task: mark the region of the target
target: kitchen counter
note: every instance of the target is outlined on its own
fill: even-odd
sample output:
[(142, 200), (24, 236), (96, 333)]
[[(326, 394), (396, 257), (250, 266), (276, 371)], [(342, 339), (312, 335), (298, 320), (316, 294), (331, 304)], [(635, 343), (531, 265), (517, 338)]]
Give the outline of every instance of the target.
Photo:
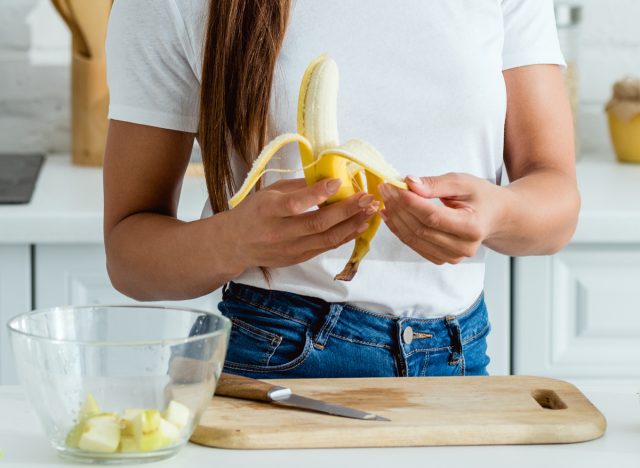
[[(43, 168), (31, 203), (27, 205), (0, 205), (0, 243), (102, 243), (102, 217), (103, 201), (101, 169), (72, 166), (68, 156), (49, 156)], [(640, 165), (617, 164), (612, 158), (586, 157), (578, 163), (578, 174), (583, 202), (579, 225), (573, 242), (640, 242)], [(207, 197), (204, 179), (200, 177), (186, 177), (183, 186), (178, 216), (187, 221), (199, 218), (202, 207)]]
[[(176, 457), (149, 466), (172, 468), (216, 466), (221, 468), (258, 466), (262, 468), (281, 468), (296, 467), (315, 468), (359, 466), (376, 467), (487, 467), (495, 468), (560, 467), (600, 468), (605, 467), (640, 467), (640, 407), (636, 393), (640, 386), (638, 381), (573, 381), (604, 414), (608, 421), (607, 431), (603, 437), (594, 441), (576, 444), (527, 446), (441, 447), (359, 449), (323, 449), (254, 451), (213, 449), (189, 444)], [(19, 387), (5, 386), (0, 388), (0, 446), (4, 453), (4, 459), (0, 463), (16, 468), (42, 466), (59, 467), (72, 465), (61, 460), (49, 446), (32, 411)]]
[[(47, 243), (103, 243), (103, 188), (101, 168), (75, 166), (71, 164), (69, 156), (55, 155), (47, 157), (39, 177), (31, 202), (23, 205), (0, 205), (0, 243), (38, 244)], [(207, 198), (206, 186), (202, 177), (187, 176), (184, 180), (180, 200), (178, 216), (182, 220), (190, 221), (200, 218), (202, 208)]]

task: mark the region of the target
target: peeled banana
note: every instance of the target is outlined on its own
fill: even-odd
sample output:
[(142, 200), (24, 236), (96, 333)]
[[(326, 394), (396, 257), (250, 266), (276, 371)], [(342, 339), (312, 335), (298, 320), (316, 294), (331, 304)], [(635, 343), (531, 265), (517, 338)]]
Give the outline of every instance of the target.
[[(256, 160), (242, 185), (229, 202), (231, 208), (235, 207), (244, 199), (267, 170), (266, 166), (271, 159), (281, 148), (290, 143), (298, 143), (301, 160), (307, 185), (311, 185), (323, 179), (340, 179), (342, 183), (338, 191), (324, 203), (331, 204), (345, 199), (361, 191), (367, 191), (384, 207), (378, 189), (379, 184), (386, 182), (398, 188), (406, 190), (407, 186), (396, 170), (388, 164), (377, 150), (363, 140), (353, 139), (340, 145), (337, 125), (338, 69), (334, 60), (323, 54), (311, 62), (303, 76), (298, 98), (297, 133), (288, 133), (278, 136), (265, 146)], [(380, 216), (376, 214), (365, 231), (356, 239), (352, 255), (343, 270), (335, 276), (336, 280), (349, 281), (353, 279), (362, 260), (369, 250), (371, 241), (378, 229), (381, 221)]]

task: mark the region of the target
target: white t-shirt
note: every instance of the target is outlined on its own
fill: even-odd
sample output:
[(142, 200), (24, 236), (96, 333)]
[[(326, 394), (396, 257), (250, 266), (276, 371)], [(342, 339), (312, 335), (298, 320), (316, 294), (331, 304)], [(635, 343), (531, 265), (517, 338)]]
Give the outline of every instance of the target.
[[(320, 53), (327, 53), (337, 62), (340, 72), (338, 124), (342, 140), (359, 137), (374, 145), (400, 173), (423, 176), (462, 171), (498, 183), (502, 172), (506, 93), (502, 70), (533, 64), (564, 64), (555, 27), (552, 0), (405, 0), (397, 3), (386, 0), (296, 0), (283, 46), (277, 65), (271, 103), (271, 137), (296, 130), (297, 91), (306, 65)], [(208, 2), (201, 0), (116, 0), (111, 16), (107, 43), (108, 77), (111, 95), (110, 118), (124, 121), (196, 133), (197, 129), (203, 38)], [(458, 265), (435, 266), (404, 245), (383, 224), (353, 281), (347, 283), (332, 280), (350, 257), (352, 243), (298, 265), (273, 270), (270, 288), (319, 297), (329, 301), (350, 302), (374, 311), (409, 316), (436, 317), (462, 312), (469, 307), (483, 290), (485, 250), (481, 249), (476, 256)], [(296, 145), (289, 145), (271, 167), (301, 168)], [(269, 289), (259, 270), (252, 268), (234, 281)], [(267, 185), (283, 174), (270, 173), (263, 180)], [(241, 182), (245, 175), (236, 164), (236, 181)]]

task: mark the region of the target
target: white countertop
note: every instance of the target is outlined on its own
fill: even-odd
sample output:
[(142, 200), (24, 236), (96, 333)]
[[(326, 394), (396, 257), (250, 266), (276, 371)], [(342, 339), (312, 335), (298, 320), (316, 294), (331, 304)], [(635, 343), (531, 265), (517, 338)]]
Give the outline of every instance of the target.
[[(50, 156), (44, 165), (31, 203), (27, 205), (0, 205), (0, 243), (102, 243), (102, 217), (103, 201), (101, 169), (72, 166), (68, 156)], [(574, 242), (640, 242), (640, 165), (619, 164), (612, 158), (599, 157), (586, 157), (578, 163), (578, 175), (582, 196), (582, 211)], [(178, 215), (182, 220), (193, 220), (199, 218), (202, 207), (207, 197), (204, 179), (200, 177), (185, 177)]]
[[(607, 417), (608, 427), (605, 435), (597, 440), (578, 444), (525, 446), (443, 447), (354, 449), (258, 450), (260, 451), (215, 449), (189, 444), (174, 458), (148, 465), (169, 468), (200, 467), (240, 467), (281, 468), (296, 467), (313, 468), (372, 467), (447, 467), (533, 468), (572, 467), (589, 468), (640, 467), (640, 407), (636, 393), (639, 388), (640, 382), (583, 381), (575, 383)], [(0, 448), (5, 452), (0, 464), (18, 468), (49, 466), (54, 467), (71, 466), (57, 456), (46, 440), (34, 415), (18, 386), (0, 386)]]
[[(23, 205), (0, 205), (0, 243), (27, 243), (31, 244), (44, 243), (103, 243), (103, 188), (101, 168), (73, 166), (68, 156), (49, 156), (41, 171), (31, 202)], [(187, 176), (184, 181), (180, 200), (178, 218), (188, 221), (198, 219), (207, 198), (206, 187), (203, 178)]]

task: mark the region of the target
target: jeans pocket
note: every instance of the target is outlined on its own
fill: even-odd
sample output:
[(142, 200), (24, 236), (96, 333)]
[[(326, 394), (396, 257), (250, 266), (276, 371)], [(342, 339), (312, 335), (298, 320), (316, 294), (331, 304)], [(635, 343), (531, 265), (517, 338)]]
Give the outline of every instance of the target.
[(261, 365), (268, 365), (272, 356), (282, 341), (282, 337), (278, 335), (258, 328), (235, 317), (231, 317), (232, 327), (231, 331), (229, 348), (227, 354), (227, 359), (231, 361), (242, 362), (251, 362)]
[(312, 349), (311, 339), (305, 326), (301, 324), (282, 317), (269, 310), (253, 304), (248, 304), (238, 300), (228, 299), (219, 304), (220, 311), (233, 322), (225, 363), (225, 367), (230, 370), (254, 372), (280, 372), (292, 369), (302, 364)]

